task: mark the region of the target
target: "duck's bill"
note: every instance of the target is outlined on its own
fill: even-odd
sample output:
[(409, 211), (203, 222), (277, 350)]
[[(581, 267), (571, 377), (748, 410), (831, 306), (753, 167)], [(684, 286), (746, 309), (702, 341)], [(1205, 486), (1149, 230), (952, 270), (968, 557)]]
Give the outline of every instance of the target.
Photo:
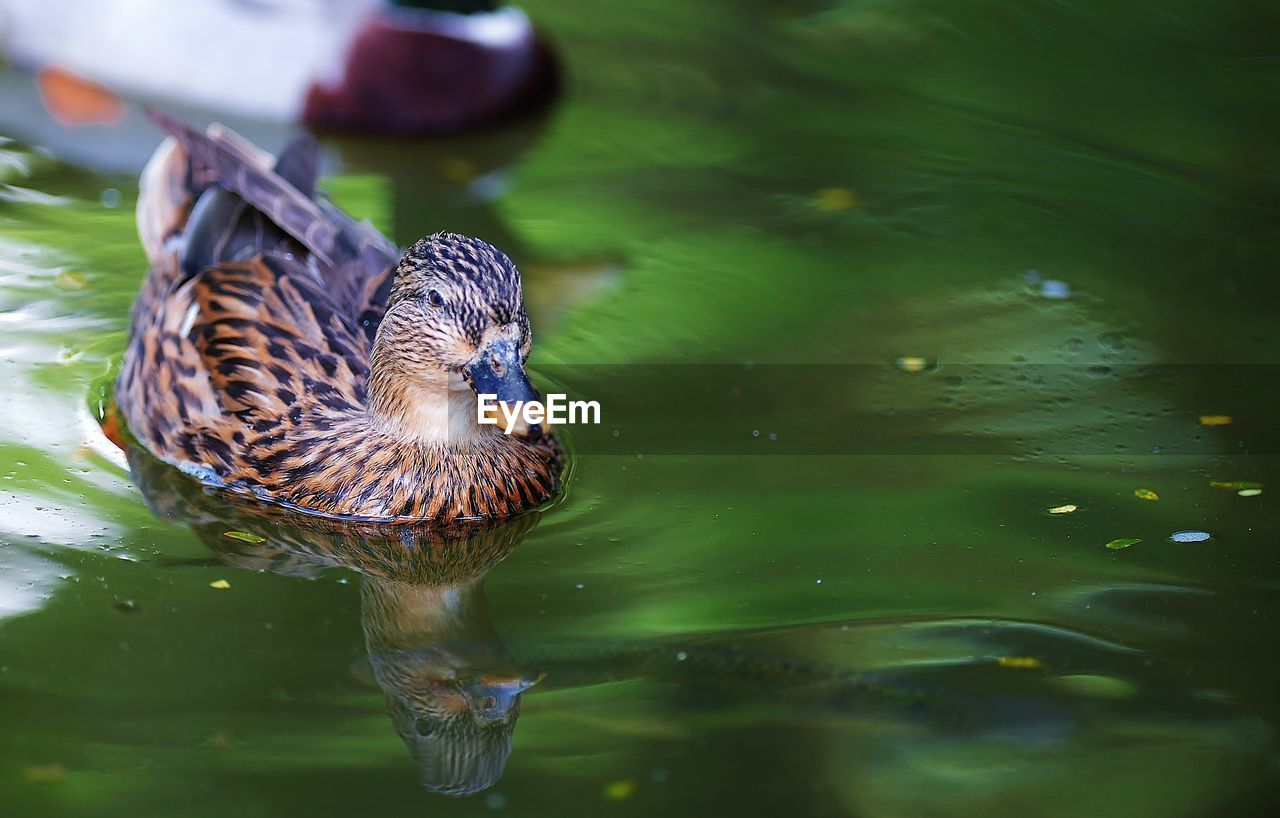
[(473, 712), (487, 720), (506, 718), (510, 715), (523, 692), (539, 682), (543, 678), (543, 674), (539, 673), (534, 675), (512, 676), (485, 676), (464, 683), (463, 690), (472, 707)]
[(502, 431), (537, 440), (543, 433), (542, 423), (527, 423), (524, 411), (525, 405), (540, 402), (540, 395), (528, 380), (518, 348), (513, 340), (501, 340), (485, 345), (463, 372), (465, 379), (481, 400), (481, 414), (493, 421)]

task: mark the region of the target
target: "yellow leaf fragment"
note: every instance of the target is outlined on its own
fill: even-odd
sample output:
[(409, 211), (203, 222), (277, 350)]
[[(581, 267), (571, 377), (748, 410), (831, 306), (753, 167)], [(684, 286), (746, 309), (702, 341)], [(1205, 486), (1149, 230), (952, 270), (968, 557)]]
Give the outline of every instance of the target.
[(261, 543), (266, 541), (266, 538), (252, 533), (239, 531), (228, 531), (223, 534), (226, 537), (249, 543)]
[(1141, 542), (1141, 538), (1120, 538), (1107, 542), (1105, 547), (1111, 550), (1119, 550), (1124, 549)]
[(996, 658), (999, 666), (1018, 669), (1039, 669), (1044, 667), (1044, 663), (1037, 658), (1025, 656), (1004, 656)]
[(87, 284), (87, 278), (84, 273), (76, 271), (63, 271), (58, 273), (55, 279), (56, 285), (61, 289), (67, 291), (79, 291), (84, 289)]
[(1120, 678), (1091, 674), (1074, 674), (1061, 676), (1051, 680), (1051, 684), (1070, 693), (1091, 698), (1117, 700), (1130, 698), (1137, 694), (1137, 688), (1133, 683)]
[(1232, 417), (1228, 415), (1203, 415), (1198, 418), (1201, 425), (1210, 427), (1228, 425), (1232, 423)]
[(209, 584), (209, 587), (213, 589), (222, 590), (229, 589), (231, 586), (227, 580), (223, 579), (219, 579)]
[(1056, 515), (1073, 513), (1079, 508), (1074, 504), (1067, 504), (1047, 509), (1048, 513)]
[(821, 208), (834, 211), (850, 209), (857, 204), (857, 195), (847, 188), (839, 187), (827, 187), (815, 191), (813, 195), (816, 202)]
[(48, 763), (46, 764), (35, 764), (26, 766), (23, 770), (23, 776), (27, 781), (37, 783), (50, 783), (60, 781), (66, 778), (68, 774), (66, 767), (59, 763)]
[(929, 366), (929, 362), (927, 358), (916, 356), (902, 356), (897, 359), (896, 363), (897, 367), (903, 371), (911, 373), (917, 373), (926, 370)]
[(1135, 489), (1134, 494), (1137, 498), (1150, 501), (1154, 501), (1159, 499), (1158, 494), (1153, 490), (1146, 488)]
[(605, 799), (613, 801), (620, 801), (625, 800), (633, 795), (636, 789), (636, 783), (634, 779), (623, 779), (611, 782), (603, 788), (602, 794)]
[(211, 748), (221, 750), (231, 749), (235, 743), (231, 736), (227, 733), (223, 731), (219, 731), (211, 736), (205, 741), (205, 745)]
[(456, 183), (469, 183), (478, 177), (479, 173), (474, 163), (460, 157), (450, 157), (444, 161), (441, 167), (441, 174), (448, 181)]
[(1257, 482), (1247, 481), (1211, 481), (1210, 486), (1214, 488), (1237, 491), (1253, 489), (1262, 490), (1263, 484)]
[(1259, 488), (1246, 488), (1238, 491), (1238, 496), (1245, 497), (1252, 497), (1261, 495), (1263, 489)]

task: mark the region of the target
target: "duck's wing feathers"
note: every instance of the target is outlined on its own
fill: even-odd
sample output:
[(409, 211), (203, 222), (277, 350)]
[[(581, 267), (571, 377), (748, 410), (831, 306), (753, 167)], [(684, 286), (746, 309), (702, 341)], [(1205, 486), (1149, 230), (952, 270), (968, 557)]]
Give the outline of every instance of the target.
[(170, 295), (169, 309), (154, 315), (150, 325), (134, 337), (137, 348), (128, 359), (117, 396), (126, 417), (144, 419), (132, 429), (156, 454), (170, 461), (211, 467), (220, 479), (271, 474), (277, 457), (297, 456), (297, 445), (308, 429), (324, 428), (331, 419), (349, 415), (364, 406), (369, 342), (348, 316), (328, 305), (320, 285), (312, 281), (294, 260), (268, 254), (246, 262), (224, 264), (206, 269), (186, 281)]
[[(153, 120), (180, 142), (189, 163), (189, 184), (194, 194), (202, 199), (214, 192), (208, 218), (195, 222), (204, 204), (198, 200), (185, 233), (188, 251), (184, 253), (183, 271), (190, 274), (201, 265), (229, 260), (226, 237), (218, 230), (238, 229), (244, 234), (242, 214), (234, 212), (234, 203), (218, 202), (217, 192), (229, 192), (237, 203), (246, 204), (298, 243), (310, 259), (297, 269), (322, 284), (325, 297), (350, 317), (360, 322), (370, 339), (381, 316), (398, 250), (390, 241), (369, 224), (356, 221), (328, 202), (314, 198), (316, 163), (314, 143), (309, 140), (292, 144), (271, 168), (261, 151), (233, 132), (216, 125), (205, 133), (159, 111), (150, 111)], [(249, 240), (261, 240), (260, 234), (249, 233)], [(210, 246), (224, 248), (210, 255)]]

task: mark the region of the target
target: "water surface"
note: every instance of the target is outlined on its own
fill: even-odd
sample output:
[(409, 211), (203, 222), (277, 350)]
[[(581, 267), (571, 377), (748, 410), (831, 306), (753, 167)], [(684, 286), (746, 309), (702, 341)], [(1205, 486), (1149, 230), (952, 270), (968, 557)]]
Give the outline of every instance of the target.
[[(1278, 229), (1276, 13), (1257, 2), (886, 2), (594, 5), (539, 0), (525, 6), (557, 38), (571, 76), (569, 94), (546, 119), (474, 139), (392, 144), (328, 140), (331, 194), (406, 242), (440, 228), (474, 233), (506, 249), (522, 268), (536, 335), (534, 367), (546, 379), (604, 393), (604, 426), (575, 435), (576, 467), (564, 501), (452, 573), (450, 554), (425, 546), (406, 558), (296, 532), (255, 531), (197, 497), (143, 491), (97, 425), (145, 264), (131, 224), (137, 162), (155, 137), (139, 126), (134, 148), (99, 164), (65, 147), (99, 138), (92, 129), (51, 138), (18, 122), (0, 153), (0, 805), (6, 815), (694, 815), (1271, 815), (1279, 802), (1276, 511)], [(396, 710), (390, 667), (526, 682), (501, 779), (465, 799), (432, 792), (413, 747), (437, 734)], [(1204, 542), (1171, 542), (1177, 531), (1207, 531)]]

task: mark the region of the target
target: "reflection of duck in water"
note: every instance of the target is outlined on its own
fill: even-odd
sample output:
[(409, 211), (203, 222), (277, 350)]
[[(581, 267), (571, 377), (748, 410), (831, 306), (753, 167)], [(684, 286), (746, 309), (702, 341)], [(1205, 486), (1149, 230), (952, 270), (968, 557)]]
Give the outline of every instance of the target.
[(538, 520), (529, 514), (498, 526), (464, 522), (436, 529), (359, 526), (339, 528), (329, 521), (308, 517), (288, 517), (248, 505), (238, 509), (204, 493), (198, 484), (134, 447), (128, 453), (132, 474), (152, 509), (161, 517), (186, 522), (224, 562), (238, 567), (311, 577), (338, 566), (363, 575), (361, 617), (373, 679), (382, 690), (394, 726), (411, 753), (423, 786), (447, 794), (469, 794), (492, 786), (503, 774), (519, 712), (522, 693), (538, 681), (541, 675), (520, 667), (492, 629), (483, 592), (483, 576), (520, 543)]
[(456, 794), (473, 792), (495, 784), (503, 772), (519, 710), (521, 693), (537, 682), (540, 676), (522, 671), (493, 631), (482, 591), (482, 576), (442, 586), (366, 576), (362, 590), (362, 619), (373, 676), (385, 694), (390, 717), (418, 766), (422, 784), (434, 790)]

